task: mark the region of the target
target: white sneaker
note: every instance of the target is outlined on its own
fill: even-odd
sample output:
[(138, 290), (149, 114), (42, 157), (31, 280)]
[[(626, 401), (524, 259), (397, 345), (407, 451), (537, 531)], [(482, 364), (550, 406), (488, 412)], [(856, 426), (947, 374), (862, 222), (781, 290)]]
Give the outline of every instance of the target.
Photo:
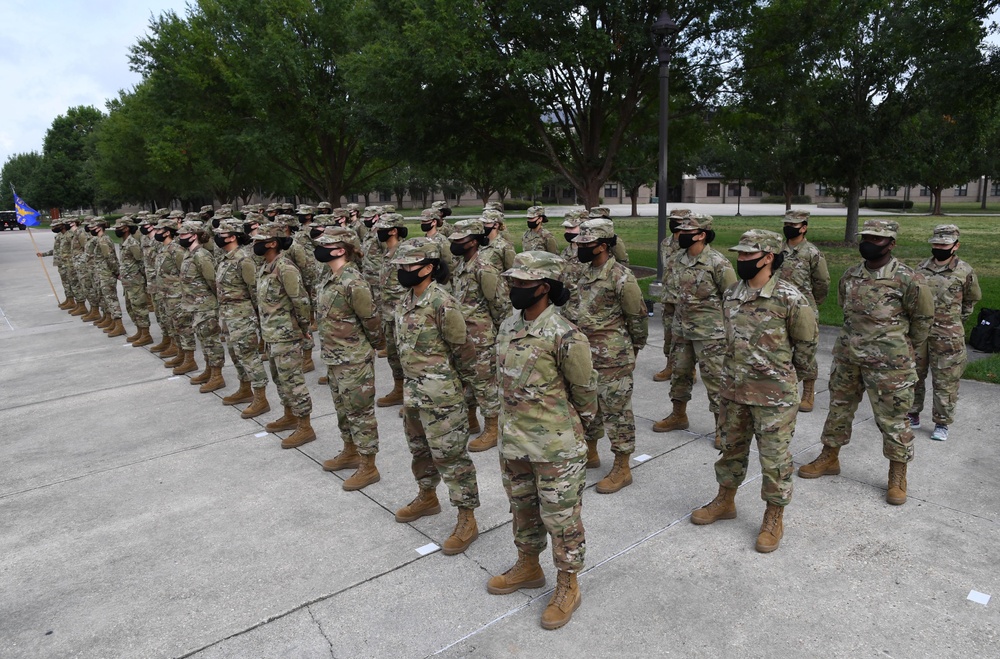
[(930, 439), (938, 441), (946, 441), (948, 438), (948, 434), (949, 430), (947, 425), (936, 424), (935, 428), (930, 437)]
[(913, 413), (907, 413), (907, 418), (908, 418), (911, 429), (919, 429), (921, 426), (919, 414)]

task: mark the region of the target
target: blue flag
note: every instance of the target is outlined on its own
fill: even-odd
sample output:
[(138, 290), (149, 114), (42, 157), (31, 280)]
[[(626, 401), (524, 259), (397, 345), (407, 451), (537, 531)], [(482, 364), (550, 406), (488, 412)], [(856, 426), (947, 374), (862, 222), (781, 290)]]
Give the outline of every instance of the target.
[(41, 223), (38, 218), (39, 213), (26, 204), (15, 192), (14, 197), (17, 216), (17, 221), (26, 226), (37, 226)]

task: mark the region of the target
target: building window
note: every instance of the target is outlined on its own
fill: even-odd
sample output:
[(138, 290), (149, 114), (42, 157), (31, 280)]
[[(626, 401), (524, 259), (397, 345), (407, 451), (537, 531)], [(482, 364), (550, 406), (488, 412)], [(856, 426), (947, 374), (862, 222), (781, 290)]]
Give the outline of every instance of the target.
[(728, 186), (728, 196), (733, 197), (737, 197), (741, 196), (741, 190), (742, 186), (738, 183), (730, 183)]
[(883, 189), (884, 195), (889, 197), (893, 197), (897, 196), (898, 192), (898, 186), (885, 186)]
[(820, 197), (824, 197), (828, 196), (828, 189), (826, 185), (822, 183), (816, 185), (816, 196)]
[(618, 184), (608, 184), (604, 186), (604, 198), (617, 198), (619, 195), (618, 188)]
[(920, 188), (919, 196), (922, 197), (926, 197), (930, 196), (930, 191), (928, 187), (924, 186)]
[(753, 185), (748, 185), (748, 197), (762, 197), (762, 192), (754, 187)]
[(1000, 183), (994, 181), (991, 186), (991, 196), (1000, 196)]
[(711, 197), (721, 197), (721, 183), (707, 183), (707, 189), (706, 196)]
[(954, 191), (954, 197), (963, 197), (968, 196), (968, 184), (962, 184), (964, 185), (955, 186)]
[(389, 202), (393, 202), (393, 196), (391, 192), (381, 191), (379, 193), (379, 203)]
[(457, 193), (453, 192), (450, 192), (448, 196), (449, 196), (449, 199), (453, 201), (457, 201), (458, 197)]
[(350, 194), (348, 198), (350, 203), (359, 203), (359, 195), (357, 194)]

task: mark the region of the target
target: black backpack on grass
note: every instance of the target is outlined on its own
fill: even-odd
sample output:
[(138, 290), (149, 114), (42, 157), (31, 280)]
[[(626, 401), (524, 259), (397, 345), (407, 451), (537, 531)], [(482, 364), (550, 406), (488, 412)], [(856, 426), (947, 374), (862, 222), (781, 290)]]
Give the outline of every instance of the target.
[(972, 330), (969, 342), (972, 348), (981, 352), (993, 353), (1000, 352), (1000, 309), (993, 309), (983, 308), (979, 311), (977, 324)]

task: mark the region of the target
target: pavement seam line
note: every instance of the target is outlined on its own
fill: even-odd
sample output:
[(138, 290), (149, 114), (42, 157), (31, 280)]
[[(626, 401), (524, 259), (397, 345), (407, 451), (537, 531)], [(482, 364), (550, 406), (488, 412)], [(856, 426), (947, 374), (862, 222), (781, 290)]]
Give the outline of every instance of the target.
[(306, 608), (309, 613), (312, 620), (322, 635), (329, 645), (331, 659), (336, 659), (334, 651), (334, 647), (332, 641), (326, 633), (318, 619), (316, 617), (310, 605), (306, 607)]

